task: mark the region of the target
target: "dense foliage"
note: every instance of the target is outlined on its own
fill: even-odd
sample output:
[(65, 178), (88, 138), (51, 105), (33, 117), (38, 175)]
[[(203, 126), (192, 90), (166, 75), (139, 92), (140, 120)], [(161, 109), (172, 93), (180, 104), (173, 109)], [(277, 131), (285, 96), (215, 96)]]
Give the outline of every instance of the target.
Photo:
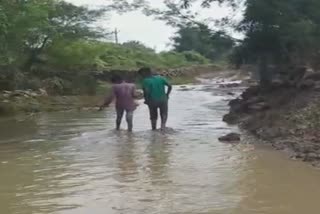
[(65, 41), (70, 41), (82, 38), (96, 38), (101, 36), (101, 32), (91, 26), (95, 20), (103, 15), (104, 10), (90, 10), (84, 7), (78, 7), (64, 1), (48, 0), (39, 0), (19, 1), (3, 0), (0, 4), (1, 29), (0, 44), (1, 42), (0, 53), (1, 64), (19, 66), (28, 71), (36, 63), (42, 61), (41, 54), (45, 51), (47, 47), (54, 46), (56, 42)]
[(319, 11), (320, 7), (320, 2), (315, 0), (285, 0), (281, 1), (271, 0), (261, 0), (259, 1), (247, 0), (246, 9), (243, 20), (238, 28), (246, 34), (246, 38), (243, 43), (253, 52), (259, 53), (260, 56), (266, 54), (271, 55), (272, 61), (277, 63), (282, 62), (305, 64), (312, 61), (314, 56), (319, 50), (320, 22), (320, 15)]
[[(320, 1), (316, 0), (214, 0), (164, 0), (166, 7), (165, 9), (153, 8), (151, 4), (146, 0), (144, 9), (150, 14), (162, 20), (166, 20), (168, 24), (175, 26), (191, 22), (201, 26), (201, 19), (198, 14), (189, 9), (200, 3), (203, 7), (209, 7), (213, 4), (221, 4), (232, 7), (232, 11), (240, 10), (243, 14), (242, 20), (235, 23), (233, 19), (227, 16), (221, 20), (215, 20), (214, 24), (219, 23), (227, 24), (240, 32), (244, 35), (244, 39), (237, 42), (237, 46), (233, 49), (233, 53), (231, 57), (232, 61), (238, 65), (245, 64), (252, 64), (259, 65), (260, 77), (265, 81), (271, 80), (273, 76), (271, 70), (267, 67), (273, 67), (277, 71), (285, 70), (290, 71), (294, 71), (296, 67), (306, 66), (318, 69), (319, 65), (320, 35)], [(188, 30), (189, 38), (195, 35), (189, 33), (190, 29), (184, 29)], [(191, 42), (191, 47), (195, 44)], [(189, 43), (181, 42), (185, 44)]]
[(284, 0), (280, 1), (272, 0), (247, 0), (245, 5), (246, 7), (243, 20), (239, 24), (238, 29), (245, 34), (245, 38), (237, 48), (235, 53), (234, 58), (237, 63), (254, 63), (259, 65), (260, 75), (262, 83), (267, 83), (271, 81), (274, 75), (273, 69), (270, 69), (270, 65), (277, 68), (276, 71), (295, 71), (295, 69), (303, 66), (312, 67), (317, 69), (318, 65), (320, 45), (319, 39), (320, 33), (320, 15), (319, 11), (320, 7), (320, 2), (315, 0)]
[(184, 66), (192, 64), (199, 64), (208, 63), (207, 59), (194, 52), (183, 52), (179, 53), (173, 52), (158, 53), (142, 44), (134, 41), (121, 44), (116, 44), (105, 42), (107, 33), (96, 27), (95, 22), (102, 17), (109, 8), (99, 9), (90, 9), (58, 0), (30, 0), (26, 1), (18, 0), (1, 0), (0, 5), (0, 90), (27, 89), (36, 89), (44, 86), (50, 93), (93, 93), (97, 84), (94, 78), (96, 71), (115, 69), (133, 69), (146, 65), (159, 68)]
[(205, 25), (197, 25), (189, 23), (187, 25), (183, 25), (179, 26), (178, 30), (175, 35), (172, 39), (174, 48), (177, 52), (190, 51), (195, 51), (208, 58), (214, 61), (221, 60), (227, 57), (231, 53), (232, 49), (235, 44), (234, 40), (225, 33), (221, 31), (216, 32), (211, 30)]
[(52, 67), (73, 70), (71, 69), (86, 70), (94, 70), (98, 71), (112, 69), (127, 69), (132, 70), (144, 66), (150, 66), (156, 68), (178, 67), (199, 64), (204, 64), (209, 62), (207, 59), (196, 52), (189, 51), (183, 52), (165, 52), (157, 53), (152, 49), (147, 47), (141, 43), (136, 41), (132, 41), (121, 44), (108, 43), (104, 42), (83, 40), (77, 40), (75, 41), (66, 43), (63, 41), (48, 49), (48, 59), (47, 63)]

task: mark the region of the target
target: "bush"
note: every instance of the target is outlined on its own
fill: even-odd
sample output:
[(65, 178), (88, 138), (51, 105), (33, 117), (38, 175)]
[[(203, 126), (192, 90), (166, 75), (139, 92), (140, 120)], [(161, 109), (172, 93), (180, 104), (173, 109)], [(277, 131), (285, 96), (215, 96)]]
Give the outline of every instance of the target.
[(0, 68), (0, 90), (14, 90), (16, 87), (16, 83), (20, 81), (19, 80), (23, 78), (23, 77), (22, 73), (21, 73), (15, 69), (7, 66), (4, 66)]
[(48, 79), (47, 78), (44, 82), (44, 86), (49, 95), (61, 95), (65, 93), (66, 93), (66, 91), (70, 90), (70, 82), (68, 82), (60, 78), (56, 77)]
[(35, 90), (39, 89), (41, 86), (41, 80), (37, 77), (22, 72), (16, 69), (9, 70), (11, 69), (9, 68), (6, 69), (0, 72), (0, 90), (24, 90), (28, 89)]
[(174, 51), (170, 52), (164, 52), (160, 54), (161, 60), (162, 60), (162, 64), (166, 67), (176, 67), (185, 66), (190, 64), (192, 63), (188, 62), (183, 53), (173, 52)]
[(134, 70), (144, 66), (152, 67), (157, 69), (182, 67), (195, 64), (205, 64), (209, 61), (196, 52), (189, 52), (179, 53), (171, 51), (158, 53), (138, 42), (129, 42), (121, 45), (117, 44), (96, 41), (78, 40), (71, 42), (61, 40), (59, 41), (54, 41), (42, 56), (43, 61), (34, 65), (28, 72), (23, 72), (17, 69), (7, 68), (0, 69), (0, 90), (31, 89), (36, 90), (40, 88), (46, 88), (49, 94), (54, 95), (75, 95), (86, 94), (90, 95), (95, 94), (98, 85), (96, 80), (97, 72), (101, 72), (111, 70)]
[(98, 59), (104, 52), (104, 47), (98, 42), (89, 41), (81, 40), (77, 40), (73, 42), (61, 41), (56, 42), (47, 52), (48, 58), (47, 62), (50, 67), (61, 68), (65, 70), (72, 69), (79, 69), (84, 70), (93, 68), (96, 63)]
[(90, 75), (90, 73), (81, 73), (77, 76), (71, 81), (72, 93), (76, 95), (95, 95), (98, 85), (98, 83), (94, 77), (95, 76)]
[(153, 50), (138, 42), (129, 42), (122, 44), (107, 43), (103, 42), (78, 40), (71, 43), (61, 42), (57, 43), (50, 48), (48, 52), (48, 64), (53, 67), (68, 69), (73, 69), (88, 70), (93, 69), (97, 70), (114, 69), (135, 69), (140, 67), (147, 66), (158, 68), (167, 68), (191, 65), (192, 64), (205, 64), (210, 61), (198, 53), (193, 51), (181, 53), (171, 51), (158, 54)]
[(193, 51), (185, 51), (187, 52), (183, 52), (185, 58), (188, 62), (196, 64), (205, 64), (209, 63), (209, 60), (197, 52)]

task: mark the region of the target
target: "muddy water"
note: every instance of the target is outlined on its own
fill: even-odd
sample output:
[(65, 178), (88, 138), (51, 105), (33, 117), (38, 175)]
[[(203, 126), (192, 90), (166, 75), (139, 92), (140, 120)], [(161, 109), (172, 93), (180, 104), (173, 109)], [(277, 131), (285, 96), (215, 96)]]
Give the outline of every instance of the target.
[(0, 123), (0, 214), (130, 214), (249, 214), (283, 214), (320, 213), (319, 197), (320, 193), (320, 172), (301, 163), (288, 160), (283, 155), (267, 149), (244, 144), (235, 146), (219, 143), (216, 138), (235, 129), (221, 122), (221, 117), (227, 110), (226, 104), (228, 97), (225, 91), (214, 89), (213, 85), (188, 86), (189, 90), (175, 90), (170, 101), (170, 115), (169, 126), (173, 128), (166, 133), (150, 132), (146, 106), (141, 105), (135, 115), (135, 132), (128, 135), (125, 131), (117, 132), (113, 131), (114, 123), (114, 114), (113, 109), (102, 112), (78, 112), (45, 114), (30, 118), (15, 118), (3, 119)]

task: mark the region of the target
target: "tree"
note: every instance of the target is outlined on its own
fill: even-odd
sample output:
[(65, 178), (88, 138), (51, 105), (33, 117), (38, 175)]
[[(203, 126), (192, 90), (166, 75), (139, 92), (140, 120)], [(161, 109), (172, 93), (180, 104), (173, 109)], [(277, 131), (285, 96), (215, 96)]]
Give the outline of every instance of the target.
[(122, 46), (130, 49), (141, 50), (146, 52), (155, 53), (155, 51), (151, 48), (148, 47), (139, 41), (129, 41), (124, 43), (123, 42)]
[(1, 54), (2, 62), (6, 64), (12, 64), (21, 65), (24, 70), (29, 70), (33, 64), (40, 61), (39, 57), (48, 46), (53, 45), (56, 40), (66, 40), (86, 38), (94, 38), (101, 36), (100, 31), (90, 25), (96, 20), (103, 15), (104, 10), (91, 10), (84, 7), (79, 7), (63, 1), (53, 0), (37, 0), (19, 1), (3, 0), (0, 4), (0, 19), (6, 21), (0, 27), (5, 29), (0, 36), (1, 42), (4, 45), (0, 48), (4, 51)]
[(212, 60), (217, 60), (221, 59), (231, 52), (234, 45), (234, 40), (225, 33), (221, 31), (213, 31), (209, 29), (206, 25), (202, 24), (200, 25), (190, 23), (186, 25), (181, 25), (176, 33), (176, 35), (172, 38), (173, 44), (175, 51), (181, 52), (188, 51), (195, 51), (208, 58)]
[(178, 22), (176, 18), (189, 21), (196, 17), (188, 10), (195, 2), (201, 3), (203, 7), (208, 7), (215, 2), (227, 4), (233, 7), (238, 4), (244, 2), (244, 12), (243, 20), (236, 25), (238, 30), (244, 34), (245, 38), (241, 41), (239, 41), (237, 46), (233, 55), (233, 59), (239, 63), (246, 62), (254, 63), (259, 65), (262, 84), (269, 82), (272, 78), (272, 72), (267, 68), (271, 65), (279, 69), (285, 67), (314, 66), (318, 66), (320, 47), (320, 15), (319, 11), (320, 7), (320, 1), (314, 0), (249, 0), (243, 1), (239, 0), (180, 0), (182, 1), (166, 0), (167, 10), (157, 11), (159, 15), (168, 20), (169, 25), (173, 20)]
[(273, 0), (263, 0), (257, 1), (251, 0), (247, 0), (244, 18), (238, 27), (246, 36), (242, 44), (245, 49), (249, 51), (251, 59), (255, 54), (255, 60), (260, 66), (260, 74), (262, 82), (270, 81), (272, 78), (272, 73), (267, 68), (268, 63), (279, 67), (284, 65), (292, 67), (311, 65), (319, 59), (320, 43), (318, 39), (320, 35), (320, 13), (318, 12), (320, 8), (320, 2), (313, 0), (285, 0), (281, 1)]

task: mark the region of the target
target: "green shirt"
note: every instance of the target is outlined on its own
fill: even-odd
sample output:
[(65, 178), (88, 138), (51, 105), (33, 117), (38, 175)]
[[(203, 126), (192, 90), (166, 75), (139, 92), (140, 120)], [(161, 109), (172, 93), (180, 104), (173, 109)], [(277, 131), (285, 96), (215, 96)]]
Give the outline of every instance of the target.
[(145, 78), (142, 83), (143, 88), (146, 94), (146, 99), (153, 101), (163, 101), (167, 99), (166, 91), (165, 90), (165, 86), (169, 85), (168, 81), (163, 77), (159, 76), (150, 76), (152, 77)]

